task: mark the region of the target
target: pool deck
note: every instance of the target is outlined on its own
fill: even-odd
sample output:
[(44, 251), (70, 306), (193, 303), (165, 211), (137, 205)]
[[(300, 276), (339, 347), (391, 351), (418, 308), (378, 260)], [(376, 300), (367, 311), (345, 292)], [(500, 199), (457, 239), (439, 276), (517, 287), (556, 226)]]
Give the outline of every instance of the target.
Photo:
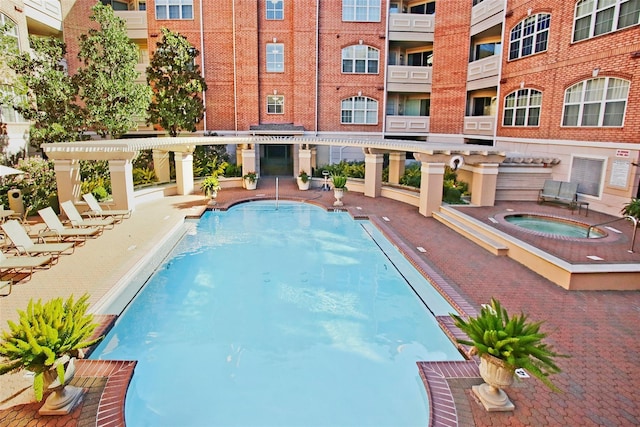
[[(623, 426), (640, 425), (640, 339), (640, 291), (567, 291), (509, 258), (492, 254), (434, 219), (421, 216), (416, 207), (382, 198), (373, 199), (353, 192), (346, 192), (344, 209), (359, 217), (371, 217), (383, 226), (401, 250), (408, 251), (416, 266), (434, 277), (454, 302), (469, 313), (496, 296), (510, 312), (525, 311), (533, 320), (545, 320), (543, 330), (550, 332), (549, 340), (560, 353), (572, 355), (570, 359), (558, 360), (563, 372), (551, 378), (563, 393), (553, 393), (535, 378), (516, 381), (507, 391), (516, 409), (511, 413), (486, 412), (471, 394), (470, 386), (481, 382), (475, 361), (448, 363), (417, 363), (433, 406), (431, 426)], [(202, 195), (168, 197), (139, 205), (131, 218), (77, 248), (74, 254), (61, 257), (59, 262), (50, 269), (35, 272), (32, 279), (15, 284), (11, 296), (0, 298), (0, 329), (6, 329), (6, 320), (16, 320), (16, 309), (24, 309), (30, 298), (48, 299), (90, 293), (92, 304), (96, 304), (128, 276), (130, 271), (188, 217), (200, 215), (206, 205)], [(31, 380), (20, 374), (0, 376), (0, 426), (123, 426), (122, 408), (129, 378), (135, 368), (135, 362), (114, 363), (79, 361), (75, 383), (89, 390), (83, 403), (66, 417), (43, 417), (36, 413), (41, 404), (31, 403)], [(630, 226), (622, 221), (614, 225), (624, 236), (607, 242), (553, 239), (522, 232), (522, 239), (538, 239), (545, 250), (565, 260), (587, 264), (602, 262), (589, 259), (587, 255), (596, 255), (612, 263), (640, 263), (640, 242), (635, 242), (635, 253), (630, 253)], [(613, 218), (593, 211), (572, 214), (565, 207), (524, 202), (515, 203), (499, 202), (494, 207), (462, 208), (471, 215), (484, 219), (511, 210), (543, 213), (581, 220), (592, 224)], [(218, 207), (223, 208), (241, 200), (274, 198), (275, 179), (262, 178), (256, 191), (224, 189), (218, 195)], [(280, 178), (279, 196), (283, 199), (302, 200), (332, 209), (333, 193), (318, 190), (298, 191), (293, 179)]]

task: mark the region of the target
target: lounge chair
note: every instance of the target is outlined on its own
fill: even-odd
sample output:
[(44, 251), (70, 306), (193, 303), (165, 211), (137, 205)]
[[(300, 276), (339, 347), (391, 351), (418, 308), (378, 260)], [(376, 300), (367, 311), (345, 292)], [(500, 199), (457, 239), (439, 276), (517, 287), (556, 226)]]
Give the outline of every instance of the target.
[(0, 294), (0, 296), (6, 296), (10, 295), (11, 291), (12, 291), (13, 281), (0, 281), (0, 290), (2, 290), (6, 288), (8, 288), (8, 291), (4, 291), (7, 293)]
[(113, 217), (84, 219), (78, 211), (72, 201), (69, 200), (62, 203), (61, 204), (62, 209), (73, 227), (78, 227), (82, 228), (91, 227), (98, 227), (102, 229), (108, 228), (114, 228), (115, 220)]
[(50, 255), (38, 256), (18, 256), (6, 257), (4, 253), (0, 251), (0, 276), (9, 273), (19, 273), (27, 270), (29, 273), (28, 278), (30, 279), (35, 268), (41, 268), (50, 265), (54, 259)]
[(119, 222), (130, 217), (131, 213), (131, 210), (127, 210), (103, 209), (95, 197), (92, 193), (87, 193), (82, 196), (85, 201), (89, 207), (90, 210), (82, 213), (82, 215), (97, 216), (99, 217), (112, 216)]
[(37, 235), (42, 238), (53, 237), (60, 241), (71, 239), (80, 239), (85, 240), (89, 237), (96, 237), (102, 233), (102, 229), (98, 227), (74, 228), (65, 227), (51, 207), (48, 207), (37, 211), (45, 223), (47, 227)]
[(0, 225), (7, 237), (11, 240), (13, 248), (20, 254), (26, 254), (30, 256), (37, 254), (50, 254), (55, 261), (60, 254), (67, 252), (72, 253), (76, 246), (72, 243), (34, 243), (27, 232), (17, 220), (10, 220)]

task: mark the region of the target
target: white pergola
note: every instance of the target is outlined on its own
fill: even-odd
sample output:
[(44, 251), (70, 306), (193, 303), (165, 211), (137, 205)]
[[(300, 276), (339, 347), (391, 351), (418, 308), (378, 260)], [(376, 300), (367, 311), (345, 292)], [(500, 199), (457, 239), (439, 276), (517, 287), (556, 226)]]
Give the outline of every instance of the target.
[(361, 147), (365, 156), (364, 196), (380, 197), (382, 184), (383, 154), (390, 153), (389, 183), (398, 183), (403, 174), (407, 152), (412, 152), (421, 165), (422, 176), (420, 194), (419, 212), (427, 217), (440, 206), (445, 165), (462, 167), (474, 174), (471, 185), (472, 203), (481, 206), (494, 205), (498, 165), (506, 159), (506, 152), (482, 145), (444, 144), (419, 141), (332, 138), (293, 136), (220, 136), (215, 137), (168, 137), (110, 140), (97, 140), (77, 142), (43, 144), (42, 148), (47, 157), (54, 161), (59, 200), (78, 201), (81, 197), (80, 160), (108, 160), (114, 203), (117, 209), (135, 209), (132, 168), (132, 162), (139, 151), (151, 149), (153, 153), (154, 167), (160, 182), (169, 182), (169, 153), (174, 152), (177, 194), (189, 194), (194, 191), (193, 170), (193, 151), (197, 145), (236, 145), (241, 156), (243, 174), (256, 169), (256, 144), (289, 144), (298, 145), (297, 156), (298, 168), (310, 171), (313, 165), (312, 146), (322, 146)]

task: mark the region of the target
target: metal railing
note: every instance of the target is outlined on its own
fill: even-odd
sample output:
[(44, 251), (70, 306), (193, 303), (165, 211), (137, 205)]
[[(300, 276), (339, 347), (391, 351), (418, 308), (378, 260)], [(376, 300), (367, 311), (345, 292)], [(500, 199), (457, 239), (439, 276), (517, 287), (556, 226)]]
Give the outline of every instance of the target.
[(638, 226), (639, 219), (629, 215), (623, 217), (597, 224), (591, 225), (588, 229), (586, 238), (589, 238), (591, 230), (599, 227), (605, 225), (613, 223), (622, 220), (631, 220), (634, 224), (634, 229), (631, 244), (631, 248), (627, 251), (630, 253), (634, 253), (634, 247), (636, 234)]

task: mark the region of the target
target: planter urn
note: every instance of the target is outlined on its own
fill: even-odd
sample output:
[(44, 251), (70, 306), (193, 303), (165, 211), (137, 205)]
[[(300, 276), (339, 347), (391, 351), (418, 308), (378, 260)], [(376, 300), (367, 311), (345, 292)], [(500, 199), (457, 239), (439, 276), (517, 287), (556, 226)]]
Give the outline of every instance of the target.
[(336, 200), (333, 204), (333, 206), (343, 206), (343, 202), (342, 201), (344, 194), (344, 189), (340, 188), (334, 188), (334, 196)]
[(482, 354), (479, 367), (480, 374), (485, 383), (472, 387), (474, 394), (478, 397), (485, 408), (488, 412), (501, 411), (514, 411), (514, 406), (507, 395), (502, 388), (510, 386), (513, 382), (514, 376), (514, 370), (505, 365), (504, 361), (488, 354)]

